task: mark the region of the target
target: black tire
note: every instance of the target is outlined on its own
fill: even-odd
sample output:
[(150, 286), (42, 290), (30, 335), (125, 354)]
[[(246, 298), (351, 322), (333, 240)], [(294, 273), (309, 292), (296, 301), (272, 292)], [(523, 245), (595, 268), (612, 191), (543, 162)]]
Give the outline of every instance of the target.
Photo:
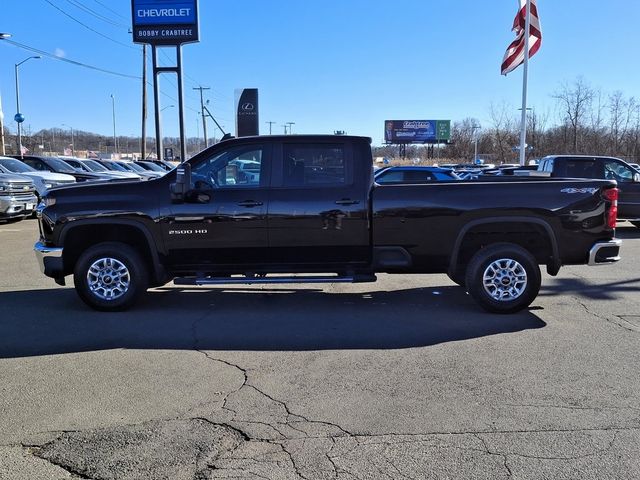
[[(466, 274), (466, 282), (467, 290), (472, 297), (481, 307), (489, 312), (507, 314), (519, 311), (529, 306), (537, 296), (540, 288), (541, 280), (540, 269), (533, 255), (523, 248), (517, 245), (509, 243), (497, 243), (484, 248), (476, 253), (470, 261)], [(487, 281), (485, 286), (485, 275)]]
[(636, 227), (640, 228), (640, 221), (631, 221), (630, 223)]
[(117, 242), (105, 242), (91, 247), (82, 254), (76, 263), (74, 270), (74, 280), (76, 292), (85, 303), (94, 309), (102, 311), (122, 311), (131, 307), (148, 288), (148, 271), (138, 252), (128, 245)]

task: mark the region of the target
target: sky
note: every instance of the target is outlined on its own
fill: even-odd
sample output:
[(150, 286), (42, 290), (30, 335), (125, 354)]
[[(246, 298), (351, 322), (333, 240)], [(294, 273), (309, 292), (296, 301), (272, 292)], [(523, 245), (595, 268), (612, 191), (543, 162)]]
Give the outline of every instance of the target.
[[(234, 133), (234, 90), (241, 88), (259, 88), (260, 134), (269, 134), (269, 120), (275, 133), (282, 133), (284, 123), (293, 122), (293, 133), (332, 133), (336, 130), (372, 137), (375, 146), (383, 142), (385, 119), (478, 119), (483, 128), (490, 127), (490, 105), (505, 105), (516, 114), (521, 102), (522, 66), (506, 77), (500, 75), (500, 65), (506, 48), (514, 38), (511, 28), (518, 4), (516, 0), (323, 0), (252, 0), (236, 1), (199, 0), (200, 42), (183, 45), (185, 116), (186, 136), (202, 136), (198, 86), (211, 87), (204, 93), (212, 113), (225, 130)], [(627, 96), (640, 97), (640, 64), (636, 48), (636, 19), (640, 17), (640, 0), (537, 0), (543, 35), (542, 47), (530, 64), (528, 106), (555, 115), (552, 95), (564, 83), (582, 76), (587, 83), (608, 93), (620, 90)], [(131, 2), (127, 0), (2, 0), (0, 4), (0, 32), (12, 34), (12, 41), (94, 67), (138, 78), (142, 69), (141, 47), (133, 43), (128, 29), (131, 23)], [(44, 57), (30, 60), (19, 67), (20, 101), (26, 129), (71, 128), (112, 136), (114, 96), (117, 135), (140, 136), (141, 127), (141, 80), (109, 74)], [(0, 87), (6, 126), (15, 132), (13, 117), (16, 112), (14, 65), (34, 54), (0, 39)], [(163, 135), (178, 136), (177, 89), (175, 79), (164, 75), (160, 81)], [(152, 88), (148, 87), (150, 111), (146, 134), (154, 136)], [(163, 49), (158, 62), (166, 66), (174, 60), (174, 49)], [(209, 119), (208, 136), (221, 136)]]

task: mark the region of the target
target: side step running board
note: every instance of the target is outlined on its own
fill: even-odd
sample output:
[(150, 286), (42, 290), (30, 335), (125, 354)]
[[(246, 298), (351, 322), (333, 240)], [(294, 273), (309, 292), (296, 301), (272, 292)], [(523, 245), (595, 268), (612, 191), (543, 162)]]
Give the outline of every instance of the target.
[(377, 279), (375, 275), (356, 275), (354, 276), (302, 276), (242, 277), (238, 276), (232, 277), (179, 277), (174, 279), (173, 283), (176, 285), (213, 285), (236, 284), (271, 284), (314, 283), (356, 283), (375, 282)]

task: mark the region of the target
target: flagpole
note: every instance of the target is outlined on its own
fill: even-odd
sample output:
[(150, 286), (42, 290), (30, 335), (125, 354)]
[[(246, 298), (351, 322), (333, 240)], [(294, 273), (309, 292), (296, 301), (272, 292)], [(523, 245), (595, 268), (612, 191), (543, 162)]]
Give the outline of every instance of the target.
[(520, 165), (524, 167), (526, 158), (526, 133), (527, 99), (528, 77), (529, 44), (530, 34), (530, 28), (531, 0), (526, 0), (525, 28), (524, 41), (524, 53), (523, 76), (522, 102), (520, 142), (519, 152), (520, 156)]
[(1, 92), (0, 95), (0, 133), (1, 153), (3, 156), (6, 155), (5, 143), (4, 126), (4, 114), (2, 109), (1, 96)]

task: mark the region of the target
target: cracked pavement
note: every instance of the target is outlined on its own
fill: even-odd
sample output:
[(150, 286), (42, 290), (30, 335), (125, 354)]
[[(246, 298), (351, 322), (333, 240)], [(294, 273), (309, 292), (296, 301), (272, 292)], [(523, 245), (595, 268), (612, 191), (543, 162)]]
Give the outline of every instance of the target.
[(198, 289), (163, 288), (154, 290), (140, 307), (124, 314), (96, 313), (81, 305), (71, 288), (59, 288), (40, 275), (30, 250), (36, 227), (32, 220), (0, 227), (0, 239), (9, 247), (0, 252), (0, 457), (0, 480), (83, 479), (341, 479), (640, 479), (640, 379), (638, 374), (640, 326), (640, 230), (622, 224), (623, 261), (612, 268), (565, 267), (555, 279), (544, 275), (542, 292), (530, 311), (508, 317), (482, 313), (466, 295), (443, 276), (384, 276), (376, 284)]

